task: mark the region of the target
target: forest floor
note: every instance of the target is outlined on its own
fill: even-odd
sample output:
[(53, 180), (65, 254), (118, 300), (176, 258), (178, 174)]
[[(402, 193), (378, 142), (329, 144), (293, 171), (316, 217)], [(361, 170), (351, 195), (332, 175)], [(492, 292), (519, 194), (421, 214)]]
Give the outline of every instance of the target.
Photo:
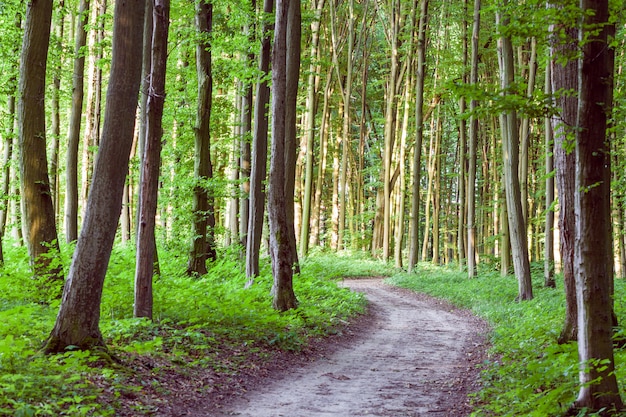
[(458, 309), (443, 301), (384, 284), (381, 279), (347, 279), (342, 284), (365, 294), (369, 302), (368, 312), (349, 325), (338, 335), (318, 341), (304, 352), (281, 354), (240, 378), (233, 379), (208, 396), (193, 395), (189, 392), (171, 393), (169, 404), (152, 415), (201, 417), (210, 416), (299, 417), (402, 416), (443, 416), (458, 417), (470, 415), (472, 408), (468, 395), (479, 389), (480, 364), (486, 359), (488, 325), (467, 311)]

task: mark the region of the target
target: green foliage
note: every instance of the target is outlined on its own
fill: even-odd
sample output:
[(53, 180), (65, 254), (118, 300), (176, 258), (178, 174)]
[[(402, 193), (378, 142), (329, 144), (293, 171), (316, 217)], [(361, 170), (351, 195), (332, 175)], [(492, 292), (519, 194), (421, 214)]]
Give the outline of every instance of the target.
[[(575, 343), (558, 345), (556, 341), (564, 319), (564, 294), (561, 281), (556, 290), (542, 287), (542, 268), (533, 268), (533, 280), (535, 297), (532, 301), (516, 302), (517, 282), (513, 276), (502, 277), (498, 272), (483, 270), (476, 279), (467, 279), (466, 272), (453, 269), (421, 264), (415, 274), (396, 274), (388, 280), (393, 284), (447, 299), (459, 306), (470, 309), (487, 320), (493, 329), (490, 335), (492, 346), (489, 357), (483, 366), (483, 389), (474, 396), (476, 410), (472, 416), (562, 416), (575, 400), (578, 390), (578, 366), (577, 347)], [(616, 288), (616, 311), (621, 322), (626, 319), (623, 301), (624, 283), (618, 280)], [(616, 350), (616, 361), (618, 380), (624, 380), (626, 352), (621, 348)], [(591, 415), (582, 410), (581, 415)], [(626, 391), (621, 387), (623, 396)]]
[[(107, 273), (101, 311), (101, 328), (111, 355), (124, 358), (122, 367), (89, 352), (68, 351), (60, 355), (44, 356), (38, 353), (53, 326), (58, 307), (58, 300), (50, 305), (39, 303), (40, 293), (28, 267), (28, 257), (24, 248), (7, 245), (7, 263), (0, 270), (0, 415), (31, 416), (86, 415), (113, 416), (122, 404), (120, 397), (129, 395), (140, 399), (145, 383), (134, 378), (133, 364), (156, 360), (176, 373), (200, 372), (204, 369), (224, 375), (233, 375), (251, 364), (251, 357), (269, 358), (272, 351), (283, 350), (299, 351), (306, 346), (311, 338), (337, 333), (351, 316), (364, 311), (363, 296), (338, 287), (334, 279), (342, 275), (381, 274), (385, 270), (374, 262), (347, 256), (339, 258), (324, 255), (304, 261), (301, 275), (294, 278), (294, 287), (301, 303), (297, 310), (280, 313), (271, 308), (272, 276), (266, 259), (262, 266), (262, 274), (251, 288), (245, 289), (246, 278), (237, 257), (227, 253), (209, 267), (209, 273), (199, 278), (191, 278), (184, 275), (185, 256), (163, 250), (159, 253), (162, 273), (154, 282), (154, 321), (132, 318), (133, 283), (135, 255), (133, 245), (119, 245), (114, 248)], [(134, 416), (154, 412), (150, 404), (138, 404), (133, 410)], [(62, 248), (66, 265), (71, 254), (71, 245)], [(156, 377), (149, 386), (158, 391), (160, 382)]]

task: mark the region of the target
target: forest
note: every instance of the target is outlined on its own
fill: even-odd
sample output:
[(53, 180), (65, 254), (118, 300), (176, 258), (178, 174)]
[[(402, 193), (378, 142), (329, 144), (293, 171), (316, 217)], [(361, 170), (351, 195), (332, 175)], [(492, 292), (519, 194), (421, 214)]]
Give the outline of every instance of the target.
[[(198, 390), (219, 390), (282, 352), (305, 352), (311, 341), (337, 334), (367, 310), (366, 298), (336, 284), (346, 277), (385, 277), (388, 283), (445, 299), (485, 319), (490, 324), (488, 357), (481, 366), (481, 389), (472, 395), (473, 416), (621, 415), (626, 386), (626, 288), (626, 74), (626, 5), (621, 1), (395, 0), (146, 0), (0, 0), (0, 415), (32, 416), (81, 415), (152, 415), (176, 388), (170, 384), (173, 373)], [(210, 371), (217, 382), (213, 388), (193, 385)]]

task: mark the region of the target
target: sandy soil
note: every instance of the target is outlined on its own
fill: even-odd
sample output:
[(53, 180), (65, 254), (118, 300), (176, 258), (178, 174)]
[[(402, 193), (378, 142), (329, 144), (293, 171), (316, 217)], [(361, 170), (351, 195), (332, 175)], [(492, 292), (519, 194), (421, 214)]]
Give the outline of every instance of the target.
[(486, 324), (465, 311), (456, 309), (445, 302), (386, 285), (379, 279), (345, 280), (344, 285), (365, 293), (370, 303), (370, 311), (359, 324), (349, 327), (348, 333), (333, 340), (332, 345), (288, 366), (277, 364), (277, 371), (243, 389), (216, 409), (214, 405), (189, 410), (183, 415), (192, 416), (298, 417), (403, 416), (450, 416), (459, 417), (467, 415), (472, 411), (467, 395), (478, 388), (478, 365), (484, 360)]

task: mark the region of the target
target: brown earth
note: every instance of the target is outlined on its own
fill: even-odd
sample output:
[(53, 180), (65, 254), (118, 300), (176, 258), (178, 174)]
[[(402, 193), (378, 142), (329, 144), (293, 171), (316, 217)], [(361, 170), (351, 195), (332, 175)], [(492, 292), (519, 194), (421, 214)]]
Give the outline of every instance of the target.
[(443, 301), (384, 284), (381, 279), (344, 280), (344, 285), (365, 293), (369, 301), (368, 313), (346, 327), (341, 334), (319, 341), (304, 352), (276, 354), (269, 363), (251, 364), (239, 375), (223, 380), (198, 381), (198, 385), (213, 384), (220, 387), (201, 394), (189, 381), (188, 391), (172, 389), (165, 404), (161, 401), (152, 414), (156, 416), (191, 416), (302, 417), (399, 416), (459, 417), (470, 415), (472, 408), (468, 395), (479, 388), (479, 367), (485, 358), (487, 325), (467, 311), (457, 309)]

